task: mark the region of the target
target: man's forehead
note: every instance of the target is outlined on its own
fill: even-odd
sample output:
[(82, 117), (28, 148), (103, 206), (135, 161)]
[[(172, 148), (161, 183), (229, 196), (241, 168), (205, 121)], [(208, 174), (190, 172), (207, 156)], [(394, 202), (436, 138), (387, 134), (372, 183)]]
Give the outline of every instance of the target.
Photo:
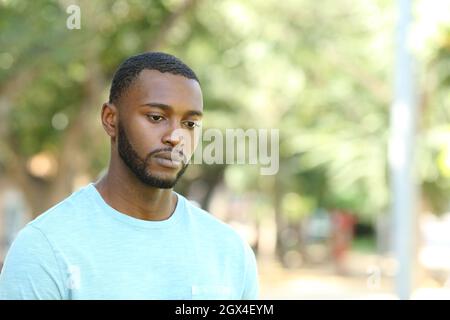
[(187, 78), (181, 75), (176, 75), (169, 73), (162, 73), (156, 70), (143, 70), (139, 75), (136, 82), (137, 92), (140, 98), (144, 99), (185, 100), (186, 103), (190, 102), (198, 105), (202, 100), (202, 94), (200, 86), (196, 80)]

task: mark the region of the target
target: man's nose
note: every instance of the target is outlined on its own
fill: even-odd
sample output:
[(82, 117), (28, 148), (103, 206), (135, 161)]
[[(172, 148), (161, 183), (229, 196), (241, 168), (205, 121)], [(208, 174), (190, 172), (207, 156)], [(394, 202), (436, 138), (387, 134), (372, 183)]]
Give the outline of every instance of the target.
[(164, 135), (163, 139), (163, 143), (172, 147), (173, 147), (177, 146), (181, 144), (181, 146), (184, 139), (184, 138), (181, 131), (183, 131), (179, 128), (175, 128), (171, 130), (166, 134)]

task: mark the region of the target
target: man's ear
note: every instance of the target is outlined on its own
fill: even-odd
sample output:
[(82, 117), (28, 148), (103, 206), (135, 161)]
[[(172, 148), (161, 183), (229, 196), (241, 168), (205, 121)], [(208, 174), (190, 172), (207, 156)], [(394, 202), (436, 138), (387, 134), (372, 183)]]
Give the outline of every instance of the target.
[(107, 103), (103, 104), (101, 112), (101, 118), (102, 124), (106, 132), (111, 138), (115, 138), (117, 134), (118, 120), (118, 112), (117, 108), (114, 104), (105, 102)]

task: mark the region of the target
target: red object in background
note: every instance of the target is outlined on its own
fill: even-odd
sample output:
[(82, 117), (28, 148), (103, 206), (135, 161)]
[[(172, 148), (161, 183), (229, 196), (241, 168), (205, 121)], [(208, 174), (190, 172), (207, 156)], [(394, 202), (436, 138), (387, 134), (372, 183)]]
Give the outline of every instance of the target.
[(343, 210), (333, 210), (331, 219), (332, 223), (332, 241), (331, 245), (332, 249), (332, 255), (334, 260), (337, 264), (338, 268), (343, 268), (342, 264), (346, 254), (351, 247), (353, 237), (354, 227), (356, 223), (356, 218), (351, 214)]

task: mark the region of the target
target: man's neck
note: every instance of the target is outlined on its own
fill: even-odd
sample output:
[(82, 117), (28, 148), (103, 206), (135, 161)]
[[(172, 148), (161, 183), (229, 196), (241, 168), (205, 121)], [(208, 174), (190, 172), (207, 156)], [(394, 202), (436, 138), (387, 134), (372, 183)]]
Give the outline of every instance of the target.
[(159, 221), (168, 219), (174, 211), (177, 203), (177, 196), (173, 193), (172, 189), (163, 189), (151, 187), (144, 184), (131, 174), (126, 173), (122, 171), (122, 174), (111, 174), (111, 168), (109, 168), (108, 173), (95, 183), (95, 186), (106, 203), (113, 208), (118, 211), (138, 219), (154, 221)]

